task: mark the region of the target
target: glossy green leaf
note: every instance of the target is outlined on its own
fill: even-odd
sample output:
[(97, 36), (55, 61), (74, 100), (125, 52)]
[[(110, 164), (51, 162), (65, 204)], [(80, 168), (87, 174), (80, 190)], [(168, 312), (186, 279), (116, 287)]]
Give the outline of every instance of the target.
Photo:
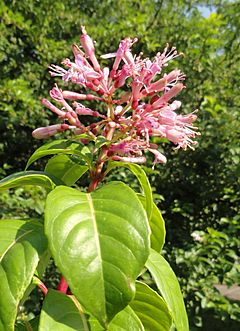
[(111, 322), (109, 326), (109, 331), (120, 331), (124, 330), (139, 331), (143, 331), (145, 330), (142, 324), (142, 323), (138, 317), (130, 306), (127, 306), (126, 308), (117, 314)]
[[(125, 330), (138, 331), (145, 331), (144, 327), (143, 327), (142, 323), (130, 306), (127, 306), (127, 307), (118, 313), (113, 319), (110, 323), (107, 330), (110, 331), (121, 331)], [(89, 320), (90, 327), (92, 331), (103, 331), (105, 330), (98, 322), (95, 318), (90, 317)]]
[(151, 218), (153, 203), (152, 191), (151, 186), (145, 172), (144, 171), (139, 165), (130, 163), (120, 162), (109, 162), (109, 164), (106, 173), (107, 173), (111, 170), (117, 167), (124, 167), (129, 169), (137, 178), (142, 188), (144, 195), (146, 199), (146, 211), (149, 219)]
[[(49, 250), (46, 250), (43, 255), (40, 256), (39, 262), (34, 274), (35, 275), (39, 277), (37, 278), (41, 278), (46, 269), (47, 265), (48, 266), (50, 259), (51, 256)], [(36, 283), (32, 280), (31, 284), (29, 285), (24, 294), (20, 302), (20, 305), (24, 305), (24, 303), (28, 298), (30, 294), (36, 286)]]
[(126, 185), (120, 182), (112, 182), (89, 194), (81, 192), (75, 189), (66, 187), (58, 187), (48, 195), (46, 204), (45, 219), (45, 231), (49, 240), (49, 246), (58, 267), (65, 277), (72, 291), (84, 308), (99, 320), (101, 324), (106, 326), (109, 321), (133, 299), (135, 292), (135, 280), (142, 269), (149, 253), (150, 239), (150, 231), (145, 211), (135, 193)]
[(18, 305), (31, 281), (40, 259), (41, 255), (43, 255), (47, 248), (47, 240), (43, 233), (43, 227), (41, 223), (36, 221), (12, 220), (0, 220), (0, 293), (0, 331), (10, 331), (14, 330), (14, 324), (17, 313)]
[[(150, 226), (151, 230), (151, 247), (156, 251), (160, 253), (164, 245), (166, 233), (165, 227), (165, 223), (160, 211), (156, 205), (157, 204), (153, 203), (153, 209), (151, 217), (149, 221)], [(138, 197), (142, 203), (145, 209), (146, 201), (145, 197), (139, 194)]]
[(5, 189), (13, 188), (15, 187), (27, 185), (32, 185), (41, 186), (49, 190), (53, 190), (55, 186), (62, 183), (59, 179), (51, 175), (46, 174), (45, 172), (37, 171), (22, 171), (24, 172), (19, 172), (6, 177), (0, 181), (0, 190)]
[(172, 314), (175, 325), (178, 331), (189, 331), (188, 320), (184, 303), (180, 287), (176, 276), (170, 266), (168, 262), (158, 253), (152, 250), (146, 264), (147, 269), (149, 270), (162, 296), (166, 302)]
[(86, 319), (83, 313), (78, 310), (74, 302), (71, 297), (64, 294), (58, 291), (50, 289), (47, 294), (44, 300), (43, 305), (40, 316), (39, 327), (38, 331), (54, 331), (52, 330), (61, 331), (89, 331)]
[(131, 307), (140, 319), (144, 327), (144, 331), (169, 331), (171, 327), (172, 323), (172, 317), (168, 308), (164, 300), (160, 297), (158, 293), (153, 290), (145, 284), (141, 282), (136, 282), (136, 292), (134, 300), (130, 304)]
[(45, 168), (45, 172), (52, 174), (56, 177), (58, 178), (68, 186), (72, 185), (88, 170), (88, 166), (79, 164), (75, 160), (71, 158), (67, 155), (61, 154), (62, 155), (57, 155), (51, 158), (48, 162)]
[(34, 162), (39, 159), (45, 156), (56, 154), (67, 154), (79, 156), (89, 164), (91, 163), (91, 154), (87, 147), (87, 146), (84, 145), (78, 142), (70, 141), (65, 139), (63, 140), (55, 140), (48, 143), (42, 146), (35, 151), (29, 159), (26, 166), (26, 169)]

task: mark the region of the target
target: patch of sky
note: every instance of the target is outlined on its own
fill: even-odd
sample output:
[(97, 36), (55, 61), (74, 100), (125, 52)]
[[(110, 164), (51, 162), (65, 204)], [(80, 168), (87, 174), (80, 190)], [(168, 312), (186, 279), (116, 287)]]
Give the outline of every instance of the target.
[(208, 6), (202, 5), (198, 5), (197, 8), (202, 15), (203, 17), (208, 18), (214, 11), (215, 13), (215, 10), (214, 6)]

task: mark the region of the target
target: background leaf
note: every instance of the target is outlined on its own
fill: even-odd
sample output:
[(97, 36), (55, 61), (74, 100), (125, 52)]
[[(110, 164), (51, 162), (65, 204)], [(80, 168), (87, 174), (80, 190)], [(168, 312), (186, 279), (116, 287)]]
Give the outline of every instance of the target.
[(79, 311), (70, 296), (68, 296), (58, 291), (50, 289), (47, 294), (44, 300), (43, 305), (41, 312), (39, 324), (39, 331), (54, 331), (52, 330), (61, 331), (89, 331), (86, 320), (84, 314)]
[(68, 186), (72, 186), (88, 169), (88, 166), (80, 164), (75, 160), (67, 155), (62, 154), (64, 155), (57, 155), (53, 157), (48, 161), (46, 166), (45, 168), (45, 172), (46, 172), (53, 175), (58, 178)]
[(36, 221), (10, 220), (0, 220), (0, 292), (0, 331), (10, 331), (14, 330), (14, 324), (17, 313), (18, 305), (24, 294), (31, 282), (34, 273), (36, 269), (41, 255), (43, 255), (47, 248), (47, 241), (43, 233), (43, 228), (41, 223)]
[(146, 266), (150, 272), (160, 292), (167, 304), (172, 314), (175, 325), (178, 331), (185, 331), (189, 330), (188, 324), (188, 320), (183, 299), (180, 287), (176, 276), (167, 261), (158, 253), (152, 250), (147, 261)]
[(131, 307), (140, 319), (144, 326), (144, 330), (149, 331), (169, 331), (171, 327), (172, 323), (172, 317), (168, 308), (164, 300), (160, 297), (158, 293), (153, 290), (145, 284), (141, 282), (136, 282), (136, 292), (134, 300), (130, 304)]
[(120, 182), (112, 182), (89, 194), (67, 187), (58, 187), (48, 195), (46, 204), (45, 221), (45, 229), (49, 242), (50, 249), (57, 265), (66, 279), (73, 293), (88, 312), (95, 316), (104, 326), (133, 299), (135, 291), (135, 280), (143, 267), (149, 253), (150, 239), (150, 233), (145, 211), (135, 193), (126, 185)]

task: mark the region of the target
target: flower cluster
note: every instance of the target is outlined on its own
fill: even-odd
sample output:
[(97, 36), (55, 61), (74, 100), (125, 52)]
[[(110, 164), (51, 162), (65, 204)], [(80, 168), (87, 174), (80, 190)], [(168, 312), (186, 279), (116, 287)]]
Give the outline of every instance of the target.
[[(166, 157), (158, 151), (158, 146), (150, 141), (151, 136), (166, 138), (180, 148), (186, 149), (189, 145), (192, 149), (197, 142), (193, 140), (199, 133), (192, 124), (197, 118), (195, 112), (185, 115), (177, 114), (176, 110), (182, 106), (180, 101), (171, 101), (186, 87), (181, 83), (185, 80), (185, 76), (181, 71), (176, 69), (159, 77), (163, 68), (167, 66), (169, 61), (179, 56), (175, 48), (171, 48), (167, 45), (162, 53), (157, 53), (154, 59), (142, 58), (142, 54), (136, 56), (131, 53), (132, 45), (138, 40), (127, 38), (120, 42), (117, 52), (103, 55), (103, 59), (114, 58), (112, 68), (101, 68), (95, 53), (95, 48), (92, 39), (88, 36), (84, 27), (82, 27), (82, 34), (80, 38), (81, 47), (73, 45), (74, 62), (66, 58), (62, 63), (65, 68), (55, 65), (50, 66), (50, 76), (60, 76), (65, 83), (71, 82), (79, 86), (85, 93), (62, 90), (56, 85), (50, 92), (50, 96), (55, 101), (55, 105), (46, 99), (42, 99), (42, 104), (58, 116), (63, 124), (56, 124), (34, 130), (32, 135), (36, 138), (47, 138), (59, 132), (73, 129), (76, 134), (83, 134), (91, 140), (100, 135), (105, 137), (109, 142), (105, 147), (104, 154), (105, 160), (111, 160), (140, 163), (144, 163), (146, 159), (143, 152), (150, 151), (155, 157), (154, 163), (166, 163)], [(103, 102), (107, 111), (102, 112), (85, 107), (82, 103), (86, 100)], [(94, 122), (86, 126), (82, 123), (80, 118), (85, 115), (96, 117)]]

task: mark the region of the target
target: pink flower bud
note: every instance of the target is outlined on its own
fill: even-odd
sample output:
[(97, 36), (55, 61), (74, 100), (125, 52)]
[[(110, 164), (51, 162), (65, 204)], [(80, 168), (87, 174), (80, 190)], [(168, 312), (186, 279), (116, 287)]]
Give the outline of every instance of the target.
[(90, 59), (92, 63), (94, 68), (96, 71), (100, 71), (100, 66), (97, 59), (96, 60), (95, 51), (94, 45), (92, 40), (87, 34), (86, 30), (84, 26), (82, 26), (82, 34), (80, 38), (81, 45), (82, 45), (86, 53), (86, 54)]
[(51, 89), (49, 93), (51, 97), (55, 100), (60, 102), (64, 100), (62, 93), (62, 92), (58, 87), (56, 84), (55, 87)]
[(153, 83), (146, 87), (148, 88), (141, 93), (144, 95), (144, 96), (150, 93), (155, 92), (161, 91), (166, 87), (167, 83), (167, 82), (166, 78), (162, 78), (157, 81)]
[(153, 166), (157, 163), (161, 163), (165, 164), (167, 161), (166, 157), (161, 153), (158, 150), (154, 149), (148, 149), (150, 152), (154, 154), (155, 158), (154, 163), (153, 161)]
[(152, 105), (154, 109), (156, 109), (160, 107), (162, 105), (167, 103), (170, 99), (174, 97), (179, 93), (180, 93), (183, 88), (185, 88), (185, 86), (181, 83), (179, 83), (174, 86), (167, 92), (156, 101)]
[(105, 118), (105, 116), (101, 115), (99, 112), (91, 110), (90, 108), (87, 108), (83, 106), (80, 106), (80, 103), (76, 108), (75, 110), (78, 115), (87, 115), (92, 116)]
[[(140, 98), (140, 91), (143, 86), (143, 83), (139, 81), (135, 80), (132, 83), (132, 95), (133, 101), (138, 101)], [(134, 108), (136, 108), (135, 106)]]
[(163, 77), (167, 80), (167, 83), (169, 83), (173, 81), (177, 80), (181, 72), (180, 70), (176, 69), (172, 71), (168, 74)]
[(169, 107), (172, 111), (176, 111), (175, 110), (180, 108), (181, 106), (181, 101), (176, 100), (172, 102), (169, 106)]
[(197, 118), (197, 115), (194, 114), (194, 112), (191, 113), (186, 115), (179, 115), (177, 116), (177, 120), (182, 123), (190, 124), (194, 122)]
[(45, 127), (41, 127), (36, 129), (32, 132), (32, 136), (37, 139), (45, 139), (50, 137), (56, 134), (56, 133), (65, 131), (65, 130), (69, 129), (69, 125), (65, 124), (55, 124), (57, 125), (53, 125)]
[(115, 88), (119, 88), (123, 86), (125, 83), (125, 81), (130, 75), (128, 66), (124, 65), (122, 68), (114, 78), (114, 86)]
[(142, 156), (143, 157), (123, 157), (116, 155), (112, 157), (112, 160), (125, 162), (130, 163), (137, 163), (141, 164), (146, 162), (146, 158)]
[(49, 101), (46, 99), (42, 99), (42, 104), (52, 111), (52, 112), (57, 114), (60, 117), (64, 117), (66, 113), (55, 106)]
[(92, 40), (89, 35), (88, 36), (86, 30), (84, 26), (81, 27), (82, 31), (82, 34), (80, 38), (81, 45), (82, 45), (87, 55), (88, 56), (92, 55), (95, 51), (94, 45)]

